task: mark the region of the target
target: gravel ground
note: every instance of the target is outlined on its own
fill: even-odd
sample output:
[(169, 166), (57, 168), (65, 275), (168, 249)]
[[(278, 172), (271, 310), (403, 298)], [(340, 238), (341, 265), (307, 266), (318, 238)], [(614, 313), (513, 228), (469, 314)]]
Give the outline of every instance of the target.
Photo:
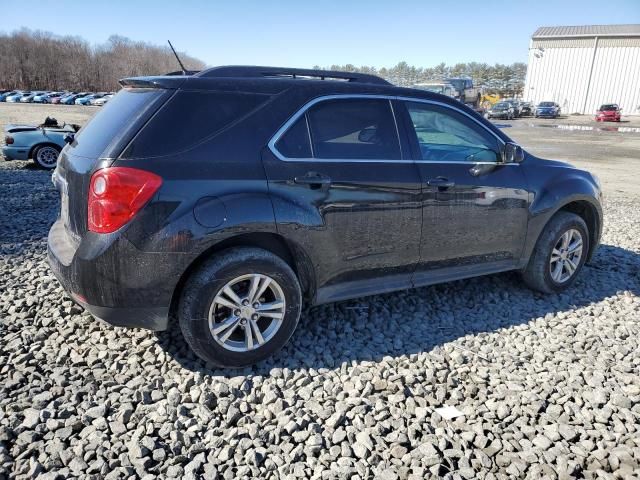
[[(116, 329), (98, 322), (74, 306), (49, 272), (45, 259), (46, 233), (59, 208), (49, 175), (23, 162), (0, 163), (0, 478), (138, 478), (216, 478), (419, 479), (442, 476), (452, 478), (632, 478), (640, 476), (640, 211), (637, 197), (617, 195), (607, 199), (603, 246), (569, 293), (545, 297), (524, 288), (512, 273), (377, 296), (315, 308), (305, 312), (295, 336), (281, 353), (253, 368), (235, 371), (214, 369), (190, 354), (177, 329), (158, 334), (137, 330)], [(456, 406), (464, 415), (445, 421), (434, 409), (444, 405)]]

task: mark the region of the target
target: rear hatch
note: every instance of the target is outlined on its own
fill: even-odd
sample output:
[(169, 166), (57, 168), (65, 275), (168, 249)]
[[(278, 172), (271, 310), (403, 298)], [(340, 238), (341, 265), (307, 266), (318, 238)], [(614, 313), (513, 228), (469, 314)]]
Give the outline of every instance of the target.
[(146, 84), (142, 83), (132, 88), (127, 86), (112, 98), (76, 135), (72, 143), (65, 146), (59, 158), (53, 180), (61, 195), (61, 207), (60, 218), (71, 238), (76, 244), (87, 230), (87, 210), (88, 188), (92, 174), (97, 170), (110, 165), (140, 128), (172, 94), (172, 89), (163, 88), (152, 82)]

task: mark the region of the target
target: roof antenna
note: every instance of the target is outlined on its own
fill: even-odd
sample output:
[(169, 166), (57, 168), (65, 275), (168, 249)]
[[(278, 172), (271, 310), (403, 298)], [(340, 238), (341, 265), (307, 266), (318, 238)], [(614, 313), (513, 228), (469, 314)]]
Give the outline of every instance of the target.
[(179, 64), (183, 73), (183, 75), (188, 75), (187, 71), (184, 66), (174, 48), (169, 39), (168, 41), (169, 45)]

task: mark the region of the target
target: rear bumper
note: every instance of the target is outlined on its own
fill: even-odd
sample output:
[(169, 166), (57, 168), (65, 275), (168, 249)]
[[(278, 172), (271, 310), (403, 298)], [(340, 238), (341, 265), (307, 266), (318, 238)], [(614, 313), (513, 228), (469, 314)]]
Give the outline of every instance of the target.
[(151, 253), (138, 250), (120, 233), (105, 235), (88, 233), (80, 240), (73, 240), (59, 219), (51, 228), (48, 238), (48, 260), (51, 270), (72, 299), (95, 317), (115, 326), (135, 327), (153, 330), (165, 330), (168, 326), (169, 311), (174, 290), (188, 260), (185, 255)]
[(2, 149), (2, 153), (6, 161), (7, 160), (29, 160), (29, 148), (25, 147), (3, 146)]

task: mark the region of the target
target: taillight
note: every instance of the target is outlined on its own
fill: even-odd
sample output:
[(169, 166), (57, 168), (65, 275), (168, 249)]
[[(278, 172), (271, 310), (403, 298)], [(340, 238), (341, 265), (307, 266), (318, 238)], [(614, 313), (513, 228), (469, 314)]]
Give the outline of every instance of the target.
[(14, 138), (10, 136), (6, 136), (5, 139), (5, 143), (6, 145), (10, 145), (14, 143)]
[(93, 232), (100, 233), (110, 233), (115, 231), (131, 220), (135, 215), (151, 198), (162, 184), (162, 178), (150, 172), (138, 169), (126, 167), (111, 167), (96, 171), (91, 177), (88, 202), (88, 229)]

